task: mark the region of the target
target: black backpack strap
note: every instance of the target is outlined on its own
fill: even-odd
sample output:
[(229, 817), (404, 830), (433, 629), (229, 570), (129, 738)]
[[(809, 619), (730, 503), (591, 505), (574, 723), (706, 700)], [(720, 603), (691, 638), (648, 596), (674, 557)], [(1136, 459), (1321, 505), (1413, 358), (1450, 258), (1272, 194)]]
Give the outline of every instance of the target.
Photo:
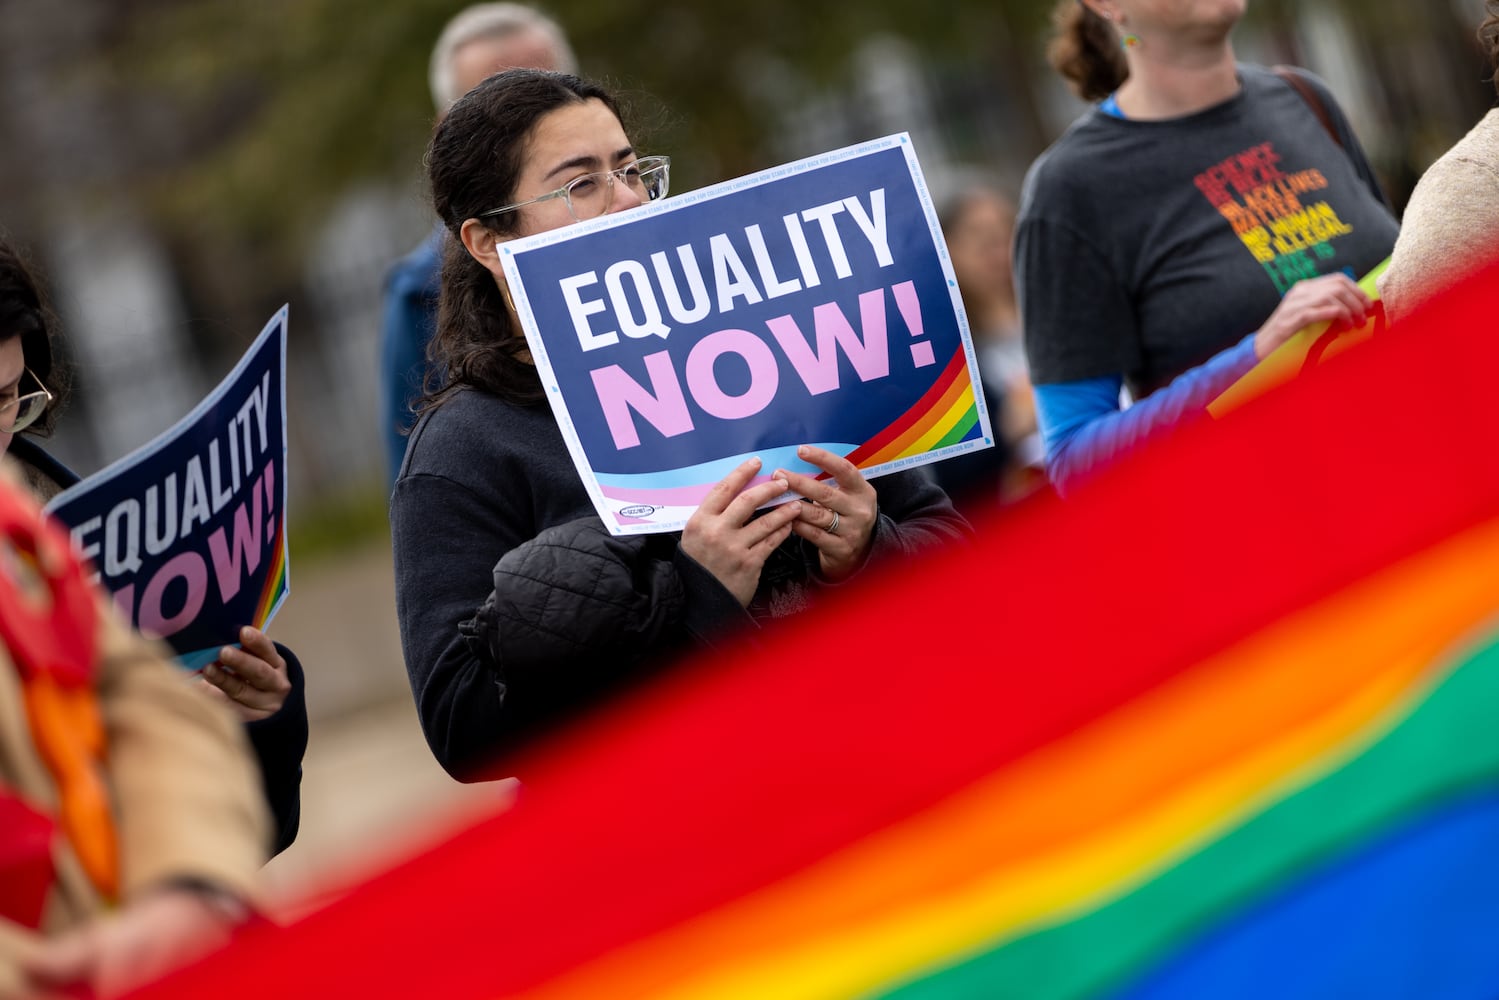
[(1327, 133), (1338, 147), (1343, 148), (1343, 142), (1337, 131), (1330, 113), (1322, 98), (1303, 76), (1292, 67), (1282, 64), (1271, 67), (1271, 71), (1290, 86), (1312, 110)]

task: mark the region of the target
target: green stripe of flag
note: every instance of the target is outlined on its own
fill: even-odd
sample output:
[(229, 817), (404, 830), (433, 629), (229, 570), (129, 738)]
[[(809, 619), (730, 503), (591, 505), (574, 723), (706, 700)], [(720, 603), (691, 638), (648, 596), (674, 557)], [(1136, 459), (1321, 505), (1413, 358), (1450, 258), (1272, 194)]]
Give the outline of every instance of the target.
[(1493, 738), (1493, 720), (1499, 713), (1499, 637), (1491, 635), (1408, 717), (1353, 760), (1285, 798), (1121, 898), (1068, 922), (1000, 943), (988, 951), (878, 995), (895, 1000), (1012, 997), (1041, 1000), (1090, 996), (1127, 983), (1234, 913), (1295, 882), (1303, 872), (1374, 838), (1414, 813), (1435, 808), (1470, 787), (1499, 779), (1499, 739)]

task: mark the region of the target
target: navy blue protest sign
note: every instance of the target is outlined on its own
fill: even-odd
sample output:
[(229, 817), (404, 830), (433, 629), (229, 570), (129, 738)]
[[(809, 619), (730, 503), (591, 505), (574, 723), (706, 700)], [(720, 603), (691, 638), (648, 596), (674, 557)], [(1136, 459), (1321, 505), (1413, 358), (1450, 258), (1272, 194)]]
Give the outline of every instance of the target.
[(118, 606), (141, 632), (167, 640), (185, 666), (196, 669), (214, 660), (220, 647), (237, 642), (240, 626), (265, 626), (289, 593), (288, 553), (285, 528), (286, 486), (285, 361), (288, 310), (284, 306), (269, 322), (230, 374), (187, 416), (151, 442), (58, 495), (46, 509), (69, 527), (74, 543), (91, 562)]
[(902, 134), (804, 160), (600, 219), (500, 245), (513, 300), (573, 459), (605, 524), (616, 534), (679, 529), (710, 488), (746, 457), (760, 456), (765, 468), (817, 472), (795, 455), (796, 446), (811, 443), (847, 457), (871, 477), (993, 444), (971, 340), (941, 233), (908, 136)]

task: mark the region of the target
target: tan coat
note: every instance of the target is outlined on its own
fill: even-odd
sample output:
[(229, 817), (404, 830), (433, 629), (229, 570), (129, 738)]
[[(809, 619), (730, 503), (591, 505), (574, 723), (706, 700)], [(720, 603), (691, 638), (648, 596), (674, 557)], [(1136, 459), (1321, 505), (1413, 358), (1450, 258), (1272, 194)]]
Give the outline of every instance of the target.
[(1378, 283), (1387, 313), (1392, 322), (1407, 314), (1423, 299), (1447, 288), (1469, 272), (1499, 258), (1499, 109), (1491, 110), (1470, 133), (1433, 164), (1421, 178), (1406, 209), (1389, 269)]
[[(251, 900), (256, 873), (266, 858), (271, 832), (257, 772), (240, 725), (228, 712), (192, 688), (183, 672), (168, 661), (164, 648), (131, 632), (101, 595), (96, 645), (101, 657), (96, 672), (98, 698), (108, 741), (107, 778), (116, 813), (122, 903), (168, 879), (185, 878), (205, 880)], [(19, 674), (7, 651), (0, 647), (0, 782), (36, 807), (55, 815), (57, 800), (53, 781), (30, 740)], [(64, 844), (55, 853), (59, 879), (44, 912), (43, 934), (58, 933), (100, 913), (105, 906)], [(34, 933), (0, 919), (0, 997), (15, 991), (18, 956), (38, 942)]]

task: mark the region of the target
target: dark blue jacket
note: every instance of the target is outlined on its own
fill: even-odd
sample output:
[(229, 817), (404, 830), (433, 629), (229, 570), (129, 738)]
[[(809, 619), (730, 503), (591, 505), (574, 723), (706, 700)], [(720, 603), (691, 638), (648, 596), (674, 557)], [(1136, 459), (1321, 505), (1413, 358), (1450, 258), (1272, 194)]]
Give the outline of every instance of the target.
[(388, 479), (392, 487), (404, 455), (408, 431), (415, 422), (411, 404), (421, 396), (427, 368), (426, 351), (434, 331), (440, 284), (441, 251), (444, 228), (439, 224), (419, 246), (392, 266), (385, 279), (380, 351), (379, 374), (381, 432), (386, 445)]

